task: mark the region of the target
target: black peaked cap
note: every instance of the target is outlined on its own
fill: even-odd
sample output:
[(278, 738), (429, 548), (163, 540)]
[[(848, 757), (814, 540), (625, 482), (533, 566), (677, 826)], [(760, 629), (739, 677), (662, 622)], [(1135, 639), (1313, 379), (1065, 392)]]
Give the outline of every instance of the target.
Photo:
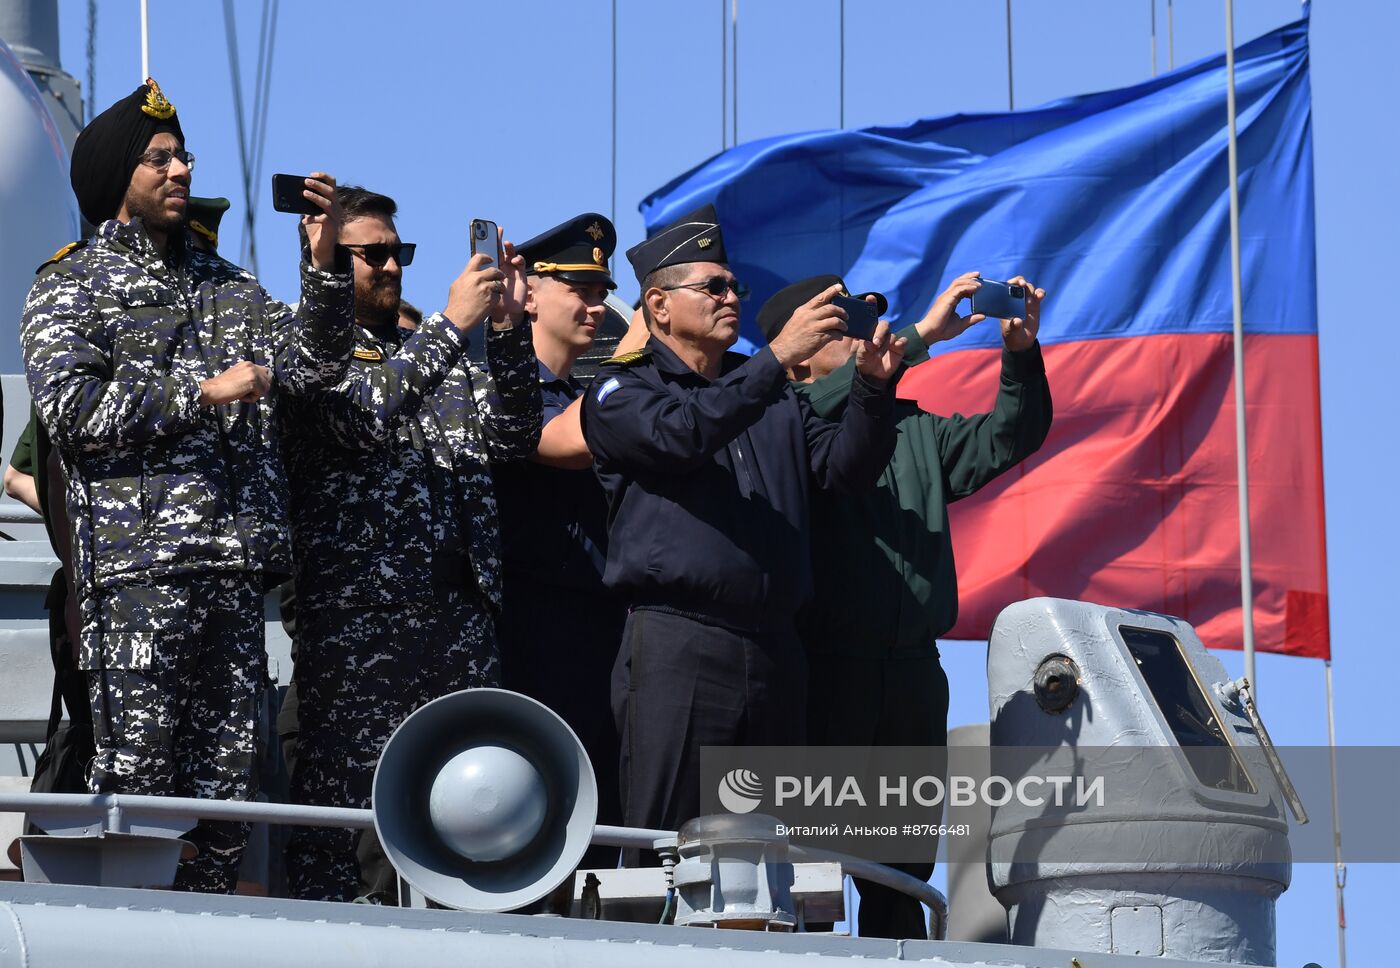
[(573, 282), (603, 282), (610, 290), (617, 287), (610, 274), (608, 263), (615, 249), (617, 240), (615, 227), (608, 218), (597, 213), (587, 212), (570, 219), (545, 231), (516, 247), (517, 252), (524, 257), (526, 272), (531, 275), (547, 275)]

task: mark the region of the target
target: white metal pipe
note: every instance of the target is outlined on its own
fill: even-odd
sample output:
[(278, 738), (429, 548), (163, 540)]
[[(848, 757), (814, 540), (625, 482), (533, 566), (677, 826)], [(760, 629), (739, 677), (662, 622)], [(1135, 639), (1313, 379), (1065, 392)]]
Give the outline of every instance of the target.
[(148, 0), (140, 0), (141, 57), (141, 81), (144, 82), (146, 78), (150, 77), (148, 16)]
[(1334, 848), (1334, 861), (1339, 959), (1337, 968), (1346, 968), (1344, 897), (1347, 869), (1342, 857), (1340, 816), (1337, 771), (1335, 722), (1332, 665), (1330, 658), (1324, 662), (1330, 768)]
[(1244, 355), (1244, 338), (1242, 316), (1242, 289), (1240, 211), (1238, 184), (1238, 161), (1233, 13), (1233, 0), (1225, 0), (1230, 238), (1235, 399), (1235, 419), (1237, 450), (1237, 479), (1239, 511), (1241, 593), (1245, 675), (1254, 688), (1254, 695), (1257, 703), (1259, 690), (1255, 666), (1255, 642), (1253, 612), (1252, 568)]
[(834, 862), (840, 863), (844, 874), (869, 880), (913, 898), (928, 906), (931, 912), (930, 938), (934, 940), (946, 939), (948, 904), (943, 894), (929, 884), (896, 868), (832, 851), (813, 849), (793, 845), (788, 848), (789, 859), (793, 861)]
[(373, 813), (366, 809), (277, 803), (121, 794), (61, 794), (24, 792), (20, 793), (0, 793), (0, 812), (41, 813), (53, 816), (94, 816), (94, 822), (112, 817), (149, 816), (183, 816), (203, 819), (310, 826), (338, 826), (360, 829), (373, 828)]

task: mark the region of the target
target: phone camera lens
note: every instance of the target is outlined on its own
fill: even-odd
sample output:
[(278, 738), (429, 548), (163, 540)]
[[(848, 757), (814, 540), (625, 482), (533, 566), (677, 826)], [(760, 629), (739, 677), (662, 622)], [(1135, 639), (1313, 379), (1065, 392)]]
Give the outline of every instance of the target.
[(1021, 299), (1025, 298), (1025, 288), (1019, 285), (1013, 285), (1008, 287), (1009, 294), (1012, 298)]

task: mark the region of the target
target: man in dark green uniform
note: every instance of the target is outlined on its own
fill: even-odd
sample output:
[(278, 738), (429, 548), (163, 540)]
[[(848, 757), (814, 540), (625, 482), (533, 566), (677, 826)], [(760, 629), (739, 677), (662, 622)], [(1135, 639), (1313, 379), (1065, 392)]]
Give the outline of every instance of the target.
[[(1045, 293), (1018, 277), (1027, 290), (1025, 319), (1000, 320), (1003, 337), (1000, 389), (991, 413), (944, 417), (924, 412), (912, 401), (896, 400), (897, 440), (894, 453), (873, 491), (836, 497), (814, 490), (811, 509), (814, 592), (798, 623), (810, 663), (808, 740), (812, 745), (946, 746), (948, 686), (935, 641), (955, 624), (959, 599), (946, 504), (969, 495), (1040, 448), (1051, 424), (1052, 406), (1037, 338), (1040, 301)], [(789, 371), (798, 392), (818, 415), (832, 420), (842, 413), (851, 384), (853, 339), (833, 342)], [(977, 273), (967, 273), (944, 290), (925, 317), (899, 334), (906, 339), (905, 360), (912, 365), (926, 359), (929, 344), (954, 338), (985, 316), (958, 316), (956, 306), (980, 287)], [(858, 878), (860, 936), (898, 938), (926, 937), (926, 922), (918, 901)], [(775, 338), (797, 307), (841, 280), (833, 275), (800, 281), (774, 295), (757, 319), (768, 340)], [(932, 861), (898, 866), (925, 881), (932, 872)], [(865, 294), (884, 313), (884, 296)], [(851, 600), (867, 603), (868, 608), (849, 610)]]

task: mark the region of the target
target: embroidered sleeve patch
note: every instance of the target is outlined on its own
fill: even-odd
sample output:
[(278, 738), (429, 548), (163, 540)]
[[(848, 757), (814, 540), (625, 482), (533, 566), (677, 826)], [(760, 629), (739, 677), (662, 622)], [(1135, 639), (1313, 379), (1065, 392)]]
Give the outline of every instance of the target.
[(614, 377), (607, 380), (596, 390), (595, 395), (596, 399), (600, 404), (604, 402), (608, 395), (620, 387), (620, 383), (618, 379)]

